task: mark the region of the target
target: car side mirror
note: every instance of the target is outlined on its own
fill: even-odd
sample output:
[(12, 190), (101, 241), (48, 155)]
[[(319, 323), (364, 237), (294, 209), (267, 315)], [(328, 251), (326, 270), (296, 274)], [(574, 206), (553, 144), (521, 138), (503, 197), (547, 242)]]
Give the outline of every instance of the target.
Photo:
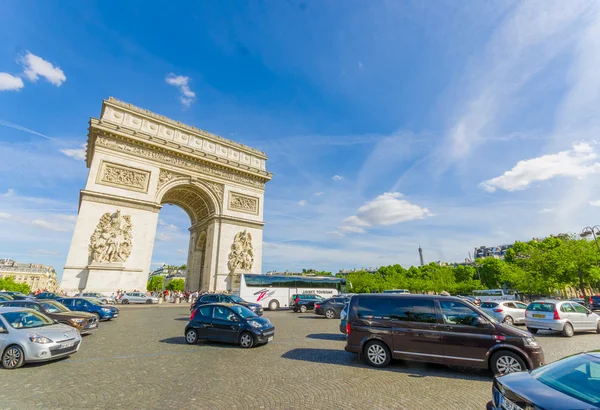
[(482, 328), (490, 327), (489, 326), (489, 322), (483, 318), (481, 317), (477, 317), (475, 321), (475, 326)]

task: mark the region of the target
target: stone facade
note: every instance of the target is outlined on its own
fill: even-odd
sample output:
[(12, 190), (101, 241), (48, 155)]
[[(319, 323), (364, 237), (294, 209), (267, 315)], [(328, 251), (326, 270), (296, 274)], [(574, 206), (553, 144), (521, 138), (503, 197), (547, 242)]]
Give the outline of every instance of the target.
[(85, 289), (103, 292), (113, 292), (117, 289), (144, 289), (147, 281), (159, 212), (164, 203), (180, 206), (190, 217), (190, 240), (187, 266), (186, 287), (191, 290), (235, 290), (237, 273), (230, 269), (230, 252), (237, 235), (244, 231), (251, 240), (252, 265), (247, 272), (262, 273), (262, 253), (263, 203), (265, 185), (273, 176), (266, 171), (266, 155), (260, 151), (110, 98), (103, 102), (101, 118), (90, 120), (86, 158), (89, 174), (85, 188), (81, 191), (79, 213), (61, 284), (64, 290), (74, 292)]
[(33, 292), (39, 290), (43, 291), (45, 290), (53, 292), (60, 290), (56, 272), (52, 266), (29, 263), (19, 263), (9, 259), (0, 259), (0, 279), (12, 276), (15, 282), (28, 284)]

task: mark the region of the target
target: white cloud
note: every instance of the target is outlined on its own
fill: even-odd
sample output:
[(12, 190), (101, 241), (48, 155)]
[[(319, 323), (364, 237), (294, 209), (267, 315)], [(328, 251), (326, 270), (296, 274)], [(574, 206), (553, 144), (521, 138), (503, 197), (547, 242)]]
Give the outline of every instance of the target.
[(180, 102), (186, 107), (190, 107), (195, 98), (195, 93), (191, 90), (189, 85), (190, 81), (190, 78), (186, 76), (180, 76), (170, 73), (164, 80), (170, 85), (172, 85), (178, 88), (181, 94), (180, 97)]
[(540, 210), (539, 209), (538, 214), (551, 213), (554, 211), (553, 209), (549, 208), (544, 208)]
[(159, 218), (158, 225), (163, 228), (166, 230), (171, 231), (178, 231), (179, 229), (176, 225), (168, 223), (163, 220)]
[(493, 192), (497, 189), (502, 189), (508, 191), (514, 191), (526, 189), (535, 181), (544, 181), (559, 176), (576, 178), (580, 179), (592, 174), (600, 172), (600, 162), (597, 162), (598, 156), (593, 146), (585, 142), (574, 144), (572, 149), (553, 154), (544, 155), (533, 159), (519, 161), (511, 170), (507, 171), (501, 176), (480, 183), (479, 187), (489, 192)]
[(0, 212), (0, 219), (9, 219), (11, 218), (11, 214), (4, 212)]
[(74, 149), (61, 149), (60, 151), (65, 155), (79, 161), (85, 161), (86, 157), (86, 144), (82, 144), (80, 148)]
[(592, 201), (589, 201), (589, 205), (594, 206), (600, 206), (600, 200), (596, 200)]
[(307, 201), (305, 200), (300, 200), (298, 203), (299, 206), (303, 207), (307, 205)]
[(24, 84), (21, 78), (12, 75), (4, 72), (0, 72), (0, 91), (13, 91), (18, 90), (24, 87)]
[(433, 215), (427, 208), (423, 208), (417, 205), (413, 204), (402, 198), (402, 194), (397, 192), (389, 192), (381, 195), (373, 200), (366, 203), (358, 209), (357, 214), (345, 219), (341, 228), (342, 232), (352, 232), (361, 233), (365, 230), (361, 228), (379, 225), (391, 225), (418, 219), (422, 219)]
[(67, 227), (63, 225), (57, 224), (41, 219), (36, 219), (31, 222), (33, 226), (35, 226), (48, 230), (60, 232), (68, 231), (68, 227)]
[(25, 69), (24, 73), (30, 81), (35, 82), (40, 76), (44, 78), (52, 84), (56, 86), (61, 86), (64, 81), (66, 81), (66, 77), (63, 71), (58, 67), (40, 57), (33, 54), (28, 51), (26, 55), (17, 60), (23, 65)]
[(13, 197), (15, 194), (15, 190), (13, 188), (9, 188), (6, 193), (2, 194), (2, 196), (6, 198)]
[(313, 193), (313, 196), (321, 196), (325, 193), (323, 192), (317, 192)]
[(332, 178), (332, 180), (337, 181), (343, 180), (344, 179), (343, 176), (338, 175), (334, 175)]
[(156, 234), (156, 240), (158, 241), (162, 241), (164, 242), (169, 241), (172, 239), (171, 235), (166, 234), (161, 232)]

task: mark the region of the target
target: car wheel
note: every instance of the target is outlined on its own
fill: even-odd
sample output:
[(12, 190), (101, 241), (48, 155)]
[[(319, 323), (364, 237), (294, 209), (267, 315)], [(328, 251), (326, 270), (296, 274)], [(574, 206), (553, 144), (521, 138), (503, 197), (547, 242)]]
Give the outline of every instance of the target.
[(510, 316), (506, 316), (503, 321), (503, 323), (509, 325), (513, 325), (514, 323), (514, 321), (512, 317)]
[(239, 343), (242, 348), (250, 348), (254, 346), (254, 338), (251, 333), (247, 332), (243, 332), (240, 336)]
[(296, 314), (298, 311), (298, 309), (294, 308), (293, 310)]
[(100, 322), (101, 318), (100, 314), (96, 312), (92, 313), (96, 316), (97, 322)]
[(600, 334), (600, 321), (598, 321), (597, 325), (596, 332)]
[(384, 367), (388, 365), (391, 359), (391, 354), (389, 349), (383, 342), (377, 341), (371, 341), (365, 346), (364, 355), (366, 362), (370, 365), (374, 367)]
[(152, 304), (152, 300), (151, 299), (147, 299), (145, 303), (148, 304)]
[(279, 302), (276, 300), (272, 300), (271, 302), (270, 300), (268, 307), (270, 311), (274, 311), (278, 309), (279, 307)]
[(325, 313), (326, 318), (330, 319), (334, 319), (335, 317), (335, 312), (331, 309), (327, 309)]
[(196, 330), (194, 329), (189, 329), (186, 333), (185, 335), (186, 343), (191, 344), (197, 344), (198, 342), (198, 334)]
[(563, 336), (567, 337), (571, 337), (574, 335), (574, 331), (573, 327), (570, 323), (566, 323), (563, 328), (562, 333)]
[(24, 363), (24, 353), (21, 347), (14, 345), (7, 347), (2, 356), (2, 366), (6, 369), (12, 370), (21, 367)]
[(532, 334), (536, 334), (538, 331), (538, 329), (533, 328), (529, 328), (528, 326), (527, 330)]
[(305, 305), (301, 305), (300, 307), (300, 311), (301, 313), (305, 313), (307, 311), (307, 307)]
[(516, 372), (526, 371), (527, 367), (525, 363), (521, 357), (515, 353), (506, 350), (502, 350), (493, 354), (491, 358), (491, 367), (494, 375), (499, 375), (511, 373)]
[(127, 299), (125, 299), (120, 303), (125, 304), (129, 304), (129, 300)]

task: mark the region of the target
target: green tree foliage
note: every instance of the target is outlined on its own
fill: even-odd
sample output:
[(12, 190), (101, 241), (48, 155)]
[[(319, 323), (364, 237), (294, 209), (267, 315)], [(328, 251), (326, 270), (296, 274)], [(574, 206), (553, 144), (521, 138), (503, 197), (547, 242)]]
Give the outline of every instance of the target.
[(183, 291), (185, 282), (184, 279), (173, 279), (167, 284), (166, 289), (170, 291)]
[(151, 292), (160, 291), (164, 290), (163, 289), (164, 283), (164, 278), (161, 276), (152, 276), (148, 282), (147, 286), (147, 290)]
[(15, 292), (20, 292), (24, 294), (30, 294), (30, 287), (28, 284), (15, 282), (13, 276), (2, 278), (0, 280), (0, 290), (10, 291)]
[(302, 274), (305, 275), (307, 274), (321, 276), (333, 276), (333, 274), (332, 272), (322, 271), (318, 271), (314, 269), (302, 269)]

